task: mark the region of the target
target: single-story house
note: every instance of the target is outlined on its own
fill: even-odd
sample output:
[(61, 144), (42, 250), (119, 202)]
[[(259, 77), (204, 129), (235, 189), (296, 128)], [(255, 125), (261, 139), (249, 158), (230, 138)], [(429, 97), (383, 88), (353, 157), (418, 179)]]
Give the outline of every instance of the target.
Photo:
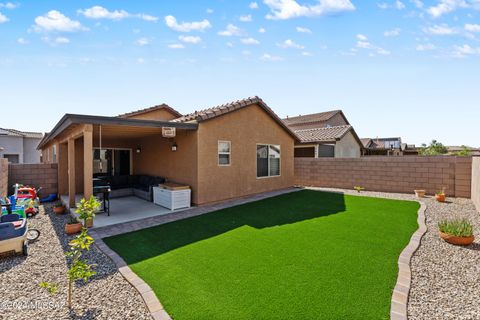
[(70, 206), (74, 206), (76, 193), (88, 197), (92, 194), (93, 178), (99, 176), (110, 176), (113, 182), (126, 185), (140, 183), (134, 177), (157, 183), (163, 179), (190, 186), (192, 193), (192, 203), (198, 205), (289, 187), (294, 184), (294, 144), (298, 137), (259, 97), (252, 97), (183, 115), (165, 104), (113, 117), (71, 114), (66, 114), (40, 143), (39, 148), (44, 154), (49, 153), (52, 157), (44, 158), (45, 162), (58, 162), (58, 186), (60, 194), (68, 194)]
[(315, 157), (356, 158), (361, 156), (363, 146), (359, 138), (354, 129), (350, 124), (344, 114), (341, 110), (335, 110), (326, 112), (284, 118), (283, 121), (299, 138), (295, 145), (295, 157)]
[(38, 132), (32, 132), (22, 131), (14, 129), (0, 128), (0, 157), (8, 159), (9, 163), (32, 164), (40, 163), (41, 159), (41, 152), (36, 148), (43, 137), (43, 134)]

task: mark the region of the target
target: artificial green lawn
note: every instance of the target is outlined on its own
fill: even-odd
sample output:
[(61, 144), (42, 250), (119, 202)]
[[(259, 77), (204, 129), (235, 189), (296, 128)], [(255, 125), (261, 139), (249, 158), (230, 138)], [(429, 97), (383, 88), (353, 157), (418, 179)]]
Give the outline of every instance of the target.
[(388, 319), (392, 291), (396, 281), (398, 257), (417, 227), (416, 221), (419, 204), (415, 202), (382, 199), (303, 190), (143, 230), (104, 239), (107, 245), (120, 254), (134, 271), (151, 286), (169, 314), (176, 319)]

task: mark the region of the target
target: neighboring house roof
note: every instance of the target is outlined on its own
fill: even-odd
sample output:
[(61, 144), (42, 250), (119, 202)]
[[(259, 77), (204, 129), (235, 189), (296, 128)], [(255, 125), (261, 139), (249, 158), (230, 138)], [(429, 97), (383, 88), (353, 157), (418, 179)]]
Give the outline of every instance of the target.
[(30, 138), (42, 139), (43, 137), (43, 133), (37, 132), (21, 131), (14, 129), (0, 128), (1, 131), (3, 131), (7, 133), (6, 135), (13, 136), (17, 136), (21, 137)]
[[(365, 149), (381, 149), (388, 150), (392, 148), (386, 148), (385, 146), (385, 142), (390, 141), (396, 141), (400, 143), (400, 148), (402, 148), (403, 143), (402, 145), (401, 138), (399, 137), (394, 137), (390, 138), (361, 138), (362, 143)], [(405, 147), (409, 148), (410, 147), (413, 145), (408, 145), (406, 144), (405, 143)], [(413, 149), (415, 147), (414, 144)]]
[(230, 113), (255, 104), (259, 106), (271, 117), (288, 133), (298, 141), (299, 137), (283, 122), (263, 100), (257, 96), (254, 96), (213, 107), (194, 112), (175, 119), (171, 122), (178, 122), (182, 123), (187, 122), (200, 122), (208, 120)]
[(362, 138), (360, 139), (364, 148), (369, 148), (370, 146), (373, 142), (374, 141), (370, 138)]
[(324, 112), (297, 116), (293, 117), (289, 117), (282, 119), (288, 126), (310, 123), (321, 122), (325, 122), (329, 120), (336, 115), (339, 114), (344, 118), (345, 122), (349, 125), (349, 123), (345, 116), (341, 110), (332, 110), (334, 111), (330, 111)]
[(147, 113), (154, 111), (163, 109), (169, 112), (173, 115), (177, 117), (181, 117), (183, 115), (177, 111), (166, 104), (160, 104), (162, 105), (158, 105), (147, 108), (142, 109), (135, 111), (134, 111), (119, 115), (118, 117), (125, 118), (127, 118)]
[(44, 145), (57, 136), (72, 124), (83, 124), (106, 125), (116, 125), (123, 126), (144, 127), (157, 128), (168, 127), (173, 127), (181, 129), (194, 130), (198, 128), (198, 124), (192, 123), (174, 123), (170, 121), (152, 120), (147, 120), (100, 116), (84, 115), (72, 114), (65, 114), (48, 135), (38, 145), (37, 149), (41, 149)]
[(361, 147), (363, 147), (362, 143), (355, 132), (351, 125), (341, 125), (343, 126), (338, 126), (317, 128), (296, 130), (294, 131), (300, 139), (300, 143), (310, 143), (314, 142), (327, 143), (333, 143), (341, 139), (350, 131)]

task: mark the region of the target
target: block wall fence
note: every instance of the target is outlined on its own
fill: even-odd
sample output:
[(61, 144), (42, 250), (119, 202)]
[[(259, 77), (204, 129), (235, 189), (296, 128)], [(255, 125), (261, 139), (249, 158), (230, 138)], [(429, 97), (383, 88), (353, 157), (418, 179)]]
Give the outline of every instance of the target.
[(392, 157), (373, 156), (357, 158), (295, 158), (295, 185), (351, 189), (355, 186), (361, 186), (370, 191), (406, 193), (413, 193), (413, 189), (425, 189), (430, 196), (443, 188), (448, 196), (471, 198), (472, 157), (436, 156), (432, 157), (416, 156)]
[(478, 211), (480, 212), (480, 157), (474, 157), (472, 160), (472, 180), (471, 197)]
[(57, 164), (8, 164), (8, 179), (9, 183), (8, 187), (11, 193), (13, 190), (12, 185), (16, 183), (33, 186), (37, 188), (42, 187), (40, 194), (40, 197), (45, 197), (52, 193), (58, 193), (58, 168)]
[(8, 159), (2, 158), (0, 158), (0, 197), (4, 197), (7, 196), (8, 188)]

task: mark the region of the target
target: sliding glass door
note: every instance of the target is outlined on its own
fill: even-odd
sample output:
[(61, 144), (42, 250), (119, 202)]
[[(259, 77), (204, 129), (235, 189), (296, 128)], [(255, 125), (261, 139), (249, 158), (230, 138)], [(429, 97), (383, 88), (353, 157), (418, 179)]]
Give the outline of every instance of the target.
[(95, 176), (110, 176), (131, 175), (131, 149), (94, 149), (93, 170)]

